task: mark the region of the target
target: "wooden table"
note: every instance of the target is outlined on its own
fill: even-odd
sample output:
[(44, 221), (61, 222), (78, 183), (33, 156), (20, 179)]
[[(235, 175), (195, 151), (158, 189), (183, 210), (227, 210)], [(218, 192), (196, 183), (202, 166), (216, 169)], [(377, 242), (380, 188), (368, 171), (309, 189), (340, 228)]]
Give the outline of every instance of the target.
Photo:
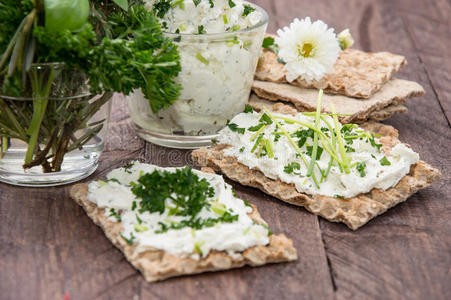
[[(270, 15), (269, 33), (287, 24), (295, 17), (309, 16), (321, 19), (338, 31), (349, 27), (356, 40), (356, 47), (368, 51), (386, 50), (406, 56), (409, 63), (398, 76), (422, 83), (427, 95), (408, 102), (409, 114), (393, 117), (385, 122), (398, 128), (401, 138), (421, 154), (424, 160), (441, 169), (444, 178), (355, 232), (342, 225), (328, 222), (309, 213), (305, 209), (285, 204), (254, 189), (233, 184), (240, 196), (255, 204), (276, 233), (283, 232), (293, 239), (300, 256), (297, 262), (177, 278), (149, 285), (104, 236), (102, 232), (69, 197), (70, 186), (40, 189), (21, 188), (0, 184), (0, 299), (62, 299), (66, 293), (72, 299), (207, 299), (364, 299), (369, 298), (392, 299), (451, 299), (451, 132), (450, 128), (451, 114), (451, 46), (450, 31), (451, 3), (445, 0), (427, 1), (302, 0), (258, 0)], [(98, 170), (90, 179), (101, 178), (110, 170), (137, 159), (163, 166), (181, 166), (192, 163), (189, 152), (164, 148), (149, 144), (136, 137), (123, 100), (119, 96), (114, 99), (113, 119), (106, 151), (103, 155)]]

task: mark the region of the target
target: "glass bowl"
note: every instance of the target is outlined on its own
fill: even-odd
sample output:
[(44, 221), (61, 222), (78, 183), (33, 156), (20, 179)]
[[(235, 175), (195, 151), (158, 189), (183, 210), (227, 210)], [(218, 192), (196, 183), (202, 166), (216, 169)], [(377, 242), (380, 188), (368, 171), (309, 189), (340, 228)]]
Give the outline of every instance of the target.
[(134, 123), (138, 135), (147, 141), (163, 146), (175, 148), (192, 149), (209, 145), (221, 129), (237, 114), (243, 111), (248, 100), (255, 72), (268, 22), (268, 15), (261, 7), (252, 4), (261, 14), (262, 18), (255, 26), (232, 32), (209, 34), (182, 34), (164, 33), (177, 43), (181, 59), (182, 70), (176, 80), (183, 86), (179, 99), (167, 109), (162, 110), (155, 114), (150, 108), (149, 103), (139, 89), (127, 97), (130, 115)]

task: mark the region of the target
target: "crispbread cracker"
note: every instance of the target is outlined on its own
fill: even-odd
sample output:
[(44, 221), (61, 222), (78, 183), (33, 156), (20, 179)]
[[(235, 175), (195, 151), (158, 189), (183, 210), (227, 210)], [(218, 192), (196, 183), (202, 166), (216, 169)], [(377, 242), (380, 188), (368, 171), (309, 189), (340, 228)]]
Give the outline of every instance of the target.
[[(224, 270), (241, 267), (245, 265), (258, 266), (269, 263), (292, 261), (297, 259), (297, 253), (292, 244), (292, 240), (288, 239), (285, 235), (270, 235), (270, 243), (266, 246), (255, 246), (247, 249), (243, 252), (232, 256), (224, 252), (216, 251), (211, 251), (205, 258), (195, 259), (170, 254), (158, 249), (148, 250), (142, 253), (138, 253), (135, 246), (130, 246), (126, 242), (120, 235), (123, 229), (120, 223), (112, 222), (105, 216), (103, 208), (99, 208), (93, 203), (87, 200), (88, 190), (88, 184), (77, 184), (71, 190), (70, 195), (79, 205), (83, 207), (89, 217), (99, 226), (103, 229), (106, 236), (113, 244), (123, 252), (127, 260), (144, 275), (144, 278), (149, 282), (157, 281), (172, 277), (205, 272)], [(253, 205), (253, 211), (250, 216), (256, 223), (265, 223)]]
[[(367, 119), (362, 120), (358, 119), (353, 120), (352, 122), (357, 123), (361, 123), (371, 121), (382, 121), (387, 119), (395, 114), (407, 113), (408, 109), (404, 105), (400, 104), (398, 105), (392, 104), (388, 106), (377, 111), (374, 111), (369, 114)], [(295, 109), (294, 105), (285, 101), (286, 105), (279, 101), (266, 100), (259, 97), (255, 94), (251, 94), (248, 104), (253, 107), (254, 110), (260, 112), (264, 105), (269, 108), (277, 104), (292, 106), (294, 110)], [(343, 117), (339, 117), (344, 124)], [(349, 120), (348, 117), (345, 121)], [(305, 109), (301, 111), (306, 111)]]
[[(424, 95), (424, 90), (420, 85), (415, 82), (398, 79), (392, 79), (383, 86), (381, 90), (368, 99), (364, 100), (355, 99), (340, 95), (330, 95), (324, 94), (322, 98), (323, 104), (324, 112), (330, 113), (330, 104), (334, 104), (337, 113), (342, 114), (350, 114), (350, 116), (341, 116), (339, 120), (343, 123), (361, 123), (367, 121), (373, 113), (381, 112), (376, 119), (381, 120), (386, 117), (388, 118), (394, 113), (400, 111), (392, 109), (392, 111), (380, 112), (390, 106), (399, 106), (405, 103), (408, 98)], [(252, 89), (259, 97), (273, 101), (280, 100), (292, 103), (299, 111), (315, 111), (318, 95), (318, 91), (314, 89), (308, 89), (295, 86), (288, 84), (255, 80)]]
[[(406, 64), (405, 57), (385, 52), (369, 53), (354, 49), (349, 48), (341, 52), (334, 66), (333, 71), (327, 74), (319, 81), (314, 81), (309, 83), (299, 78), (290, 83), (305, 88), (323, 89), (326, 93), (335, 94), (339, 94), (351, 97), (368, 99), (375, 93), (398, 71), (400, 67)], [(277, 61), (277, 54), (269, 50), (263, 49), (261, 60), (256, 71), (255, 78), (259, 80), (283, 83), (287, 83), (284, 69), (284, 65)]]
[[(203, 148), (193, 151), (192, 156), (195, 162), (201, 166), (207, 166), (244, 185), (254, 187), (287, 203), (304, 207), (311, 212), (333, 222), (343, 222), (350, 228), (354, 230), (360, 227), (376, 216), (382, 214), (390, 208), (404, 201), (410, 196), (419, 190), (425, 188), (430, 185), (441, 176), (440, 172), (426, 163), (421, 161), (412, 166), (409, 174), (403, 177), (396, 186), (387, 190), (373, 189), (368, 193), (345, 199), (317, 195), (313, 196), (298, 192), (293, 184), (288, 184), (278, 180), (270, 179), (257, 169), (250, 169), (237, 161), (236, 157), (226, 156), (223, 151), (228, 145), (217, 144), (207, 148)], [(360, 125), (366, 130), (376, 134), (381, 134), (382, 151), (387, 152), (399, 143), (397, 130), (390, 126), (374, 122), (370, 122)], [(288, 114), (297, 113), (294, 108), (281, 104), (276, 104), (271, 109), (276, 112)]]

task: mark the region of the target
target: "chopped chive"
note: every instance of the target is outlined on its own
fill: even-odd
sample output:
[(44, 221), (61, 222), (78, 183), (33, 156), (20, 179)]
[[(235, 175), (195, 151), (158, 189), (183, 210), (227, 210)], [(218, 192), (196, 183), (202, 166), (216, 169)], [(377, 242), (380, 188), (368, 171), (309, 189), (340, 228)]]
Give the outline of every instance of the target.
[[(250, 142), (251, 141), (255, 140), (266, 127), (266, 125), (262, 125), (250, 138)], [(256, 127), (252, 128), (255, 129), (255, 128)], [(250, 131), (252, 131), (251, 129)]]
[(273, 144), (271, 146), (272, 140), (270, 139), (266, 139), (264, 140), (265, 144), (265, 147), (268, 154), (269, 159), (274, 157)]
[(201, 62), (206, 65), (209, 65), (209, 60), (208, 60), (203, 56), (201, 55), (203, 54), (197, 53), (196, 56), (197, 59)]
[(228, 24), (228, 19), (226, 14), (223, 15), (223, 20), (224, 24)]
[(245, 41), (243, 44), (243, 48), (247, 50), (248, 50), (251, 45), (252, 45), (252, 41), (248, 40), (249, 41)]
[[(342, 166), (345, 172), (345, 173), (349, 174), (349, 159), (346, 154), (346, 152), (344, 146), (343, 140), (340, 129), (339, 122), (337, 116), (333, 115), (333, 118), (335, 127), (335, 131), (337, 136), (337, 140), (339, 148), (340, 153), (342, 158)], [(332, 113), (335, 114), (335, 109), (333, 103), (331, 103), (331, 109)]]
[(322, 99), (323, 91), (324, 90), (320, 89), (318, 96), (316, 113), (315, 120), (315, 127), (316, 131), (314, 133), (313, 144), (311, 160), (308, 169), (307, 176), (311, 176), (313, 173), (314, 166), (317, 159), (318, 143), (318, 131), (320, 131), (319, 127), (321, 110), (322, 104)]
[(260, 143), (261, 139), (262, 141), (263, 135), (264, 134), (260, 134), (258, 137), (251, 150), (251, 153), (253, 153), (256, 149)]

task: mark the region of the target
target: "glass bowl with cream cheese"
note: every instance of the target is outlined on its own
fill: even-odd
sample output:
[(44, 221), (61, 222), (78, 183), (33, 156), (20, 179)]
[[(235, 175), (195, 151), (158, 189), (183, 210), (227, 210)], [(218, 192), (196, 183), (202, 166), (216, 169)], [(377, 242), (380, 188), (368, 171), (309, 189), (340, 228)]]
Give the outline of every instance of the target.
[(153, 114), (149, 102), (138, 89), (128, 97), (129, 111), (139, 136), (151, 142), (165, 146), (179, 148), (194, 148), (209, 145), (216, 135), (234, 116), (243, 111), (247, 102), (268, 22), (268, 15), (263, 9), (254, 4), (239, 0), (203, 0), (199, 1), (185, 0), (175, 0), (171, 2), (171, 8), (166, 11), (158, 10), (161, 0), (145, 1), (148, 8), (153, 9), (159, 18), (166, 36), (172, 38), (178, 45), (182, 69), (176, 81), (182, 85), (180, 97), (168, 108)]

